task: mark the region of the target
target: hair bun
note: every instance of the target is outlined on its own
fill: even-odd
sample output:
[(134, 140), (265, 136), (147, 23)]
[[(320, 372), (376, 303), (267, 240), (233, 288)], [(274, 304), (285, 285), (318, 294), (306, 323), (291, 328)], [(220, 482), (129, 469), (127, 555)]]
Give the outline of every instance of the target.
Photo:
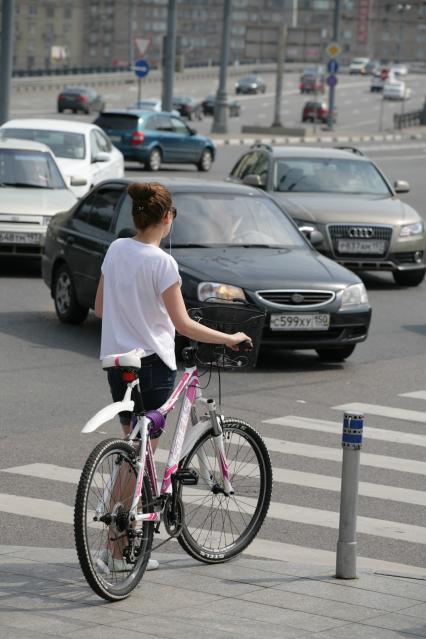
[(128, 193), (134, 201), (146, 201), (155, 195), (156, 191), (150, 183), (138, 182), (129, 185), (128, 189)]

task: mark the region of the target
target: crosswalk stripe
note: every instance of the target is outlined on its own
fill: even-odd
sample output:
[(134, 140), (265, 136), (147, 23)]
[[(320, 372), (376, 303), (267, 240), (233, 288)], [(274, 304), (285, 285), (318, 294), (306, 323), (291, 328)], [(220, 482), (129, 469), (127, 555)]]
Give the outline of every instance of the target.
[(337, 410), (349, 411), (357, 413), (371, 414), (383, 417), (388, 417), (394, 419), (398, 419), (406, 421), (415, 422), (426, 423), (426, 412), (406, 409), (358, 402), (339, 405), (331, 408)]
[[(281, 425), (293, 428), (313, 430), (341, 435), (342, 433), (342, 424), (335, 422), (324, 420), (288, 415), (282, 417), (265, 420), (261, 423)], [(365, 423), (363, 436), (367, 439), (372, 439), (407, 445), (426, 447), (426, 436), (417, 434), (371, 427)]]
[(426, 390), (418, 390), (420, 391), (409, 392), (400, 394), (399, 396), (402, 397), (412, 398), (417, 399), (421, 399), (426, 400)]
[[(274, 482), (325, 490), (340, 492), (341, 486), (341, 478), (337, 477), (274, 467), (273, 472)], [(359, 495), (368, 497), (422, 506), (426, 506), (426, 492), (393, 486), (359, 481)], [(68, 483), (77, 484), (82, 470), (57, 466), (51, 464), (35, 463), (26, 465), (2, 469), (1, 472), (5, 472), (42, 479), (48, 479)], [(165, 463), (167, 459), (167, 451), (159, 448), (156, 453), (156, 461)], [(244, 475), (253, 472), (253, 467), (246, 465)]]
[[(57, 522), (69, 525), (73, 525), (73, 507), (59, 502), (0, 493), (0, 510), (12, 514), (29, 516), (48, 521)], [(334, 564), (335, 556), (333, 552), (300, 547), (267, 540), (258, 537), (250, 546), (247, 554), (262, 557), (291, 561), (302, 561), (311, 563), (314, 555), (318, 558), (314, 563), (322, 563), (319, 559), (323, 558), (326, 565)], [(401, 572), (414, 572), (419, 575), (425, 574), (426, 570), (419, 567), (403, 564), (397, 564), (380, 560), (358, 557), (358, 565), (373, 570), (397, 570)]]
[[(330, 511), (275, 502), (271, 502), (269, 514), (272, 518), (306, 524), (334, 528), (339, 528), (338, 513)], [(358, 531), (367, 534), (417, 543), (426, 543), (426, 529), (422, 527), (366, 517), (358, 516)], [(33, 468), (23, 467), (19, 474), (29, 474), (40, 477), (49, 477), (62, 481), (67, 481), (74, 484), (79, 482), (80, 471), (70, 468), (63, 468), (58, 466), (38, 464), (39, 465), (28, 465)], [(255, 502), (250, 497), (244, 497), (244, 502), (251, 506), (255, 506)], [(191, 490), (187, 489), (186, 495), (198, 494), (199, 489), (195, 488)], [(251, 474), (253, 470), (248, 463), (244, 473)], [(19, 467), (5, 470), (16, 473)], [(416, 492), (424, 498), (426, 494), (419, 491), (411, 491)], [(162, 457), (166, 458), (167, 452), (163, 451)], [(338, 488), (339, 483), (337, 479), (334, 487)], [(5, 498), (6, 506), (9, 501)], [(392, 491), (397, 489), (389, 487)], [(288, 471), (290, 476), (293, 471)]]

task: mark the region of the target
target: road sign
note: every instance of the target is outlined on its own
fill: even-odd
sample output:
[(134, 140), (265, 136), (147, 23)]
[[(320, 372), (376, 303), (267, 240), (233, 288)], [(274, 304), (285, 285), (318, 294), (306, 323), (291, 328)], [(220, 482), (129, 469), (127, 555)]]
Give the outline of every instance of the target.
[(335, 87), (337, 84), (338, 80), (336, 75), (331, 74), (331, 75), (328, 76), (326, 81), (328, 86), (331, 87)]
[(341, 52), (341, 48), (339, 44), (336, 42), (332, 42), (327, 46), (326, 51), (327, 53), (330, 58), (334, 58), (338, 56)]
[(142, 78), (149, 74), (150, 68), (150, 67), (147, 61), (143, 59), (138, 59), (140, 60), (135, 61), (133, 68), (137, 77)]
[(336, 59), (333, 58), (329, 60), (327, 64), (327, 69), (328, 73), (333, 74), (337, 73), (338, 69), (339, 69), (339, 65)]
[(137, 50), (139, 55), (142, 57), (145, 55), (151, 44), (151, 39), (150, 37), (146, 38), (141, 38), (135, 37), (134, 40), (134, 44)]

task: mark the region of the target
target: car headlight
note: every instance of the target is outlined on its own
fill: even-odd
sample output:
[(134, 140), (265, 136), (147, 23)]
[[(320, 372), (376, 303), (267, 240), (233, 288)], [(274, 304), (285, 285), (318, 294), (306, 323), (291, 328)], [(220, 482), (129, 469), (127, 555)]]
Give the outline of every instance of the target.
[(424, 230), (424, 226), (422, 221), (414, 223), (401, 226), (400, 235), (400, 237), (407, 237), (415, 235), (419, 235), (423, 234)]
[(363, 283), (357, 283), (359, 284), (350, 285), (345, 288), (342, 295), (341, 305), (341, 309), (344, 309), (350, 307), (368, 304), (368, 297), (367, 292)]
[(197, 293), (199, 301), (210, 301), (210, 298), (214, 298), (231, 303), (235, 300), (242, 300), (246, 301), (246, 297), (243, 290), (241, 288), (222, 283), (212, 282), (201, 282), (197, 288)]

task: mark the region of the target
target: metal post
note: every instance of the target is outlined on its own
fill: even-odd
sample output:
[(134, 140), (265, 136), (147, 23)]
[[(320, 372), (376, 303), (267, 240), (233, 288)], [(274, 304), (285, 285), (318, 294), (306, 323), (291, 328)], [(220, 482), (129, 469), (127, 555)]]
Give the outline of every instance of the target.
[(133, 34), (134, 12), (134, 0), (128, 0), (128, 50), (129, 68), (131, 71), (133, 66), (134, 60), (134, 49)]
[(13, 60), (13, 28), (14, 6), (14, 0), (3, 0), (2, 5), (2, 26), (0, 42), (0, 125), (9, 120), (10, 91)]
[(382, 95), (381, 101), (379, 115), (379, 132), (381, 132), (383, 131), (383, 127), (384, 107), (384, 103), (385, 101), (383, 96)]
[(168, 7), (167, 34), (165, 40), (164, 62), (163, 73), (162, 102), (162, 109), (165, 111), (172, 111), (173, 84), (175, 68), (176, 46), (176, 0), (169, 0)]
[(336, 578), (351, 579), (356, 578), (356, 559), (357, 555), (356, 526), (359, 476), (360, 454), (362, 442), (364, 415), (345, 412), (344, 416), (342, 442), (343, 452), (340, 511), (339, 533), (336, 557)]
[(223, 21), (222, 44), (220, 66), (219, 85), (216, 97), (214, 112), (214, 117), (211, 130), (214, 133), (228, 133), (227, 120), (227, 95), (226, 90), (227, 70), (229, 49), (231, 14), (231, 8), (232, 0), (224, 0)]
[(287, 35), (287, 29), (285, 25), (279, 28), (278, 38), (277, 57), (276, 93), (275, 94), (274, 119), (271, 127), (281, 127), (281, 107), (283, 83), (283, 75)]
[[(328, 129), (333, 131), (334, 121), (334, 117), (335, 91), (335, 86), (331, 85), (329, 88), (328, 113)], [(333, 20), (333, 41), (338, 43), (339, 37), (339, 31), (340, 9), (340, 0), (335, 0)]]

